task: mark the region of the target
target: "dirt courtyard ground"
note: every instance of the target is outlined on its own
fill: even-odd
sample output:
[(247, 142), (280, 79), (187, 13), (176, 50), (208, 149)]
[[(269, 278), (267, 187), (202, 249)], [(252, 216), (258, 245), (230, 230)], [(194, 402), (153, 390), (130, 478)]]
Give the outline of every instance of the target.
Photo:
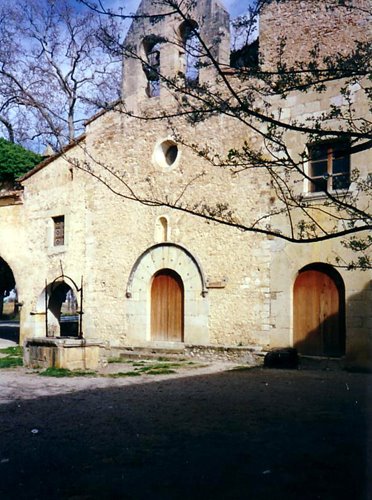
[(173, 375), (152, 377), (147, 375), (132, 379), (92, 378), (54, 379), (28, 373), (23, 368), (0, 371), (0, 499), (58, 499), (81, 500), (104, 499), (207, 499), (292, 500), (339, 499), (366, 500), (372, 498), (371, 480), (372, 422), (372, 375), (342, 372), (269, 370), (223, 371), (221, 367)]

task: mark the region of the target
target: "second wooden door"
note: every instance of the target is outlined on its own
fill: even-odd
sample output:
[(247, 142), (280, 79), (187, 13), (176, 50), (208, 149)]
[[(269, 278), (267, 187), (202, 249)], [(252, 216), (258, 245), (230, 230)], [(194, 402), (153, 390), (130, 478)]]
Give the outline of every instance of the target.
[(335, 280), (329, 275), (321, 270), (315, 269), (309, 269), (300, 273), (296, 280), (294, 288), (294, 344), (300, 353), (315, 356), (341, 356), (344, 352), (344, 335), (343, 302), (342, 294)]

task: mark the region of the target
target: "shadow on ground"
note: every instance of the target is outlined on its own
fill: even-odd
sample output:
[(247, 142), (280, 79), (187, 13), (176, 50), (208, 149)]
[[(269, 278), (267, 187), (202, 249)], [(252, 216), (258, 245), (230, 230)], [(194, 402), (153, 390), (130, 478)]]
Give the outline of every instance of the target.
[(368, 499), (367, 465), (371, 444), (367, 439), (371, 410), (371, 375), (340, 372), (296, 372), (256, 369), (98, 390), (16, 402), (0, 406), (0, 497), (4, 499), (186, 499), (241, 499), (264, 500)]

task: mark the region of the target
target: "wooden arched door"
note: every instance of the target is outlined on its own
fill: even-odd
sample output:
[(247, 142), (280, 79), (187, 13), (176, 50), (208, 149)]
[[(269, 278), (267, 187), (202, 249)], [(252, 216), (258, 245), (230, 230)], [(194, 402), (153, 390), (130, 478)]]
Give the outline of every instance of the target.
[(342, 280), (335, 272), (327, 272), (326, 267), (321, 267), (306, 268), (299, 273), (294, 286), (294, 345), (300, 353), (315, 356), (340, 356), (344, 354), (345, 350), (344, 292)]
[(175, 272), (169, 269), (165, 269), (157, 272), (153, 279), (151, 289), (151, 339), (157, 341), (162, 341), (183, 342), (184, 311), (184, 289), (181, 277)]

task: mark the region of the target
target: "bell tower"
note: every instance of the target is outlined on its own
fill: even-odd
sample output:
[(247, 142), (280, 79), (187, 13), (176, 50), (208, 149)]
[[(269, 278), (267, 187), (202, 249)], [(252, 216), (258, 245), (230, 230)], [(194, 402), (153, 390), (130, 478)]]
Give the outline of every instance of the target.
[(216, 75), (215, 69), (211, 63), (211, 55), (220, 65), (229, 64), (230, 46), (229, 15), (218, 0), (178, 1), (164, 0), (160, 1), (142, 0), (124, 43), (122, 97), (127, 109), (134, 112), (140, 108), (169, 106), (172, 102), (172, 88), (194, 86), (200, 83), (213, 81)]

